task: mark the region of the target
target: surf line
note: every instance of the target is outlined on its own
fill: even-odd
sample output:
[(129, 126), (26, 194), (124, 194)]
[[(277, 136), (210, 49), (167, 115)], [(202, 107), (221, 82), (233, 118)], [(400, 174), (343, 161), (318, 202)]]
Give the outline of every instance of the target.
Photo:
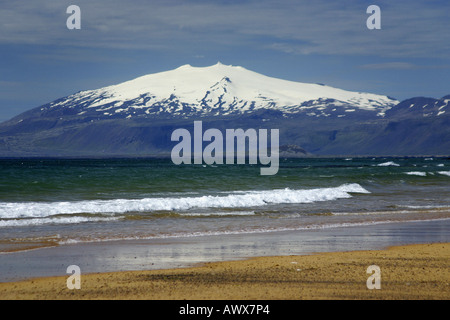
[[(223, 164), (225, 159), (226, 164), (238, 164), (246, 164), (246, 157), (249, 164), (258, 164), (258, 159), (260, 164), (269, 166), (260, 168), (260, 175), (274, 175), (278, 172), (279, 166), (279, 129), (270, 129), (270, 149), (268, 146), (268, 129), (255, 129), (251, 128), (244, 131), (242, 128), (225, 130), (225, 144), (224, 141), (224, 136), (220, 130), (215, 128), (210, 128), (203, 132), (203, 125), (202, 121), (194, 121), (193, 140), (188, 129), (182, 128), (175, 129), (172, 133), (171, 140), (180, 142), (172, 148), (171, 155), (172, 162), (177, 165), (184, 164)], [(203, 142), (209, 142), (203, 149)]]

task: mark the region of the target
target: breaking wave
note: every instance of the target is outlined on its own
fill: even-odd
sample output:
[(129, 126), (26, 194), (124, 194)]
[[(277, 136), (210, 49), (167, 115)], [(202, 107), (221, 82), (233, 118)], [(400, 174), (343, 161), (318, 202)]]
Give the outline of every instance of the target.
[[(57, 202), (0, 202), (0, 219), (37, 218), (43, 218), (58, 215), (94, 214), (109, 215), (113, 217), (117, 214), (123, 214), (129, 212), (143, 212), (183, 210), (209, 208), (242, 208), (263, 206), (273, 204), (311, 203), (321, 201), (329, 201), (344, 198), (350, 198), (352, 193), (371, 193), (356, 183), (351, 183), (336, 187), (294, 190), (288, 188), (283, 189), (256, 191), (246, 191), (224, 195), (208, 195), (193, 197), (162, 197), (135, 199), (94, 200)], [(83, 216), (78, 218), (87, 219)]]
[(400, 166), (400, 165), (392, 161), (388, 161), (388, 162), (381, 163), (376, 166)]
[(416, 171), (411, 171), (409, 172), (405, 172), (405, 174), (409, 175), (422, 176), (426, 176), (427, 174), (426, 172)]

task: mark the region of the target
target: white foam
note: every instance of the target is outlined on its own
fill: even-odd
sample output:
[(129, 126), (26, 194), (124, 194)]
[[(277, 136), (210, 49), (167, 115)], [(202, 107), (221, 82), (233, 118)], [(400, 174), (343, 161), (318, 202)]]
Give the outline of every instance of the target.
[[(405, 214), (409, 214), (421, 212), (416, 210), (387, 210), (385, 211), (374, 211), (342, 212), (332, 212), (332, 215), (340, 216), (355, 215), (359, 215), (363, 216), (370, 215), (382, 215), (389, 214), (387, 215)], [(420, 209), (424, 210), (428, 213), (438, 212), (442, 212), (443, 209), (450, 209), (450, 206), (446, 205), (423, 205), (419, 206), (409, 205), (399, 205), (399, 207), (410, 209)]]
[(419, 205), (421, 206), (413, 205), (402, 205), (402, 207), (404, 207), (414, 209), (438, 209), (449, 208), (450, 210), (450, 206), (446, 205)]
[(38, 218), (24, 219), (20, 219), (0, 220), (0, 227), (13, 227), (32, 226), (54, 224), (70, 224), (88, 222), (108, 221), (121, 219), (117, 217), (105, 218), (95, 217), (91, 218), (87, 217), (75, 217), (53, 218), (49, 217), (47, 218)]
[(410, 172), (405, 172), (405, 174), (411, 175), (422, 176), (426, 176), (427, 173), (425, 172), (416, 171), (412, 171)]
[(398, 166), (400, 165), (392, 161), (388, 161), (388, 162), (381, 163), (376, 166)]
[(194, 197), (164, 197), (136, 199), (92, 200), (86, 201), (64, 202), (33, 202), (11, 203), (0, 203), (0, 218), (7, 219), (15, 218), (46, 217), (61, 214), (73, 214), (90, 213), (113, 214), (132, 212), (146, 212), (166, 210), (186, 210), (194, 208), (244, 208), (258, 206), (264, 206), (270, 204), (293, 203), (311, 203), (321, 201), (328, 201), (343, 198), (350, 198), (352, 193), (371, 193), (358, 184), (354, 183), (350, 184), (345, 184), (338, 187), (295, 190), (287, 189), (259, 191), (248, 191), (240, 193), (234, 193), (223, 196), (209, 195)]
[(396, 214), (413, 213), (413, 211), (403, 210), (396, 210), (394, 211), (370, 211), (362, 212), (364, 211), (352, 212), (332, 212), (332, 215), (337, 216), (345, 216), (358, 215), (362, 216), (373, 215), (379, 215), (392, 214), (390, 215)]
[(450, 171), (439, 171), (438, 173), (442, 175), (445, 175), (450, 176)]
[(249, 216), (257, 214), (253, 211), (223, 211), (221, 212), (214, 212), (194, 213), (182, 213), (179, 215), (186, 216), (200, 217), (215, 216)]

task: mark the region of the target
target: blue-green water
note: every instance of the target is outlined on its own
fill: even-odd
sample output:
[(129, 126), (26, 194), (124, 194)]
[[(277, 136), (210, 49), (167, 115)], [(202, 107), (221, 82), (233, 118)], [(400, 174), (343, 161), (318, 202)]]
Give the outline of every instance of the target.
[(280, 159), (280, 169), (275, 176), (261, 176), (259, 165), (175, 165), (168, 159), (118, 159), (38, 160), (34, 159), (0, 160), (0, 250), (15, 250), (23, 245), (60, 244), (125, 239), (139, 239), (215, 235), (293, 230), (318, 229), (401, 221), (450, 219), (450, 160), (446, 158), (309, 158), (305, 159)]

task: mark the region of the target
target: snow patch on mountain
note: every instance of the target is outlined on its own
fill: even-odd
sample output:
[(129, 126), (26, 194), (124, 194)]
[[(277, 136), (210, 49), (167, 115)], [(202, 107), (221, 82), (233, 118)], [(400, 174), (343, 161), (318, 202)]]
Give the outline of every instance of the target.
[(229, 66), (218, 63), (208, 67), (193, 67), (189, 65), (184, 65), (173, 70), (142, 76), (135, 79), (118, 84), (94, 90), (82, 91), (49, 104), (48, 109), (60, 107), (77, 109), (78, 114), (95, 112), (107, 115), (119, 115), (128, 116), (136, 113), (150, 115), (166, 114), (177, 115), (211, 115), (219, 114), (223, 115), (244, 113), (262, 109), (280, 110), (284, 113), (295, 113), (303, 111), (317, 115), (329, 116), (338, 110), (351, 112), (356, 109), (376, 112), (380, 116), (384, 115), (384, 111), (399, 103), (395, 99), (382, 95), (348, 91), (320, 84), (303, 83), (273, 78), (251, 71), (239, 66)]

